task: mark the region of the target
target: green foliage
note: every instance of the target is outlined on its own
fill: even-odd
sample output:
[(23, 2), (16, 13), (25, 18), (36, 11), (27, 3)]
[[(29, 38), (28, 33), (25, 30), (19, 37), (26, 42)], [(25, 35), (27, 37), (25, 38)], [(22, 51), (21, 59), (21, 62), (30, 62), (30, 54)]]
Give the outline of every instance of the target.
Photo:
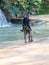
[(1, 0), (0, 4), (1, 2), (0, 7), (0, 8), (7, 9), (10, 14), (15, 16), (16, 15), (26, 13), (26, 14), (30, 13), (28, 14), (33, 14), (34, 11), (36, 14), (42, 14), (47, 12), (45, 10), (47, 9), (48, 14), (49, 12), (49, 2), (48, 2), (45, 0), (3, 0), (5, 1)]
[(40, 11), (40, 14), (49, 14), (49, 0), (41, 0), (41, 5), (39, 13)]
[(49, 14), (49, 9), (40, 9), (39, 13), (40, 12), (39, 14)]
[[(4, 4), (3, 5), (5, 5), (5, 8), (7, 8), (8, 6), (6, 7), (6, 5), (9, 5), (10, 7), (9, 8), (15, 12), (15, 14), (17, 14), (21, 12), (21, 13), (23, 12), (26, 13), (26, 14), (29, 13), (29, 14), (32, 14), (33, 11), (37, 13), (37, 10), (39, 9), (40, 5), (38, 0), (8, 0), (8, 3), (6, 3), (6, 5)], [(11, 7), (13, 7), (11, 8)], [(14, 8), (12, 9), (12, 8)]]

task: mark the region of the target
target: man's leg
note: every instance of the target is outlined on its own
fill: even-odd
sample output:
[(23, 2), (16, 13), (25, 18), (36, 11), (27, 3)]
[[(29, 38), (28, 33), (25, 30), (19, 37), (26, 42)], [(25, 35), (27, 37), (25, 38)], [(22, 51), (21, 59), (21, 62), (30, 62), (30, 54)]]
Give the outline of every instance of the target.
[(30, 32), (28, 36), (28, 41), (30, 41)]
[(30, 31), (28, 36), (29, 42), (32, 42), (33, 40), (32, 35), (32, 31)]
[(25, 43), (27, 43), (26, 38), (26, 33), (24, 31), (24, 39)]

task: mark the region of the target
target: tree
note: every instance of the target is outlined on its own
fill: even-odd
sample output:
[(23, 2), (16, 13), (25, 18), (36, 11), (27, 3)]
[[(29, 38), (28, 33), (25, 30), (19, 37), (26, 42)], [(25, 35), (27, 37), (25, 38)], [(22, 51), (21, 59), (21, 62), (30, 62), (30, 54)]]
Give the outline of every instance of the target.
[(39, 14), (39, 12), (41, 4), (41, 0), (2, 0), (1, 5), (3, 8), (3, 9), (7, 9), (10, 14), (11, 12), (12, 17), (14, 15), (23, 14), (21, 13), (32, 14), (34, 12), (38, 14)]

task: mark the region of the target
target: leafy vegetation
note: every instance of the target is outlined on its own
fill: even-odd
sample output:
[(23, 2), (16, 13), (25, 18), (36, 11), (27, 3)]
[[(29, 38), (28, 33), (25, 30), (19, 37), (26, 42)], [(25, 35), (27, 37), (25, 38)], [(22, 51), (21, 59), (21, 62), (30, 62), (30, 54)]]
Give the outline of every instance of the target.
[(14, 16), (19, 14), (22, 15), (23, 13), (28, 14), (32, 14), (30, 15), (35, 14), (48, 14), (49, 12), (49, 0), (0, 0), (0, 8), (6, 10), (14, 17)]

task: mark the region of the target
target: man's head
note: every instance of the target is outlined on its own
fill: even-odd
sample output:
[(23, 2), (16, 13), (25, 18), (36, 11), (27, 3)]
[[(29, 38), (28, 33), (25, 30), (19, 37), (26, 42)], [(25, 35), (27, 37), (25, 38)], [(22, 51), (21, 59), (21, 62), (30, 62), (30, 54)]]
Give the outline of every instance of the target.
[(23, 19), (25, 17), (29, 17), (29, 15), (27, 14), (23, 14)]
[(29, 14), (27, 14), (26, 17), (29, 17)]

